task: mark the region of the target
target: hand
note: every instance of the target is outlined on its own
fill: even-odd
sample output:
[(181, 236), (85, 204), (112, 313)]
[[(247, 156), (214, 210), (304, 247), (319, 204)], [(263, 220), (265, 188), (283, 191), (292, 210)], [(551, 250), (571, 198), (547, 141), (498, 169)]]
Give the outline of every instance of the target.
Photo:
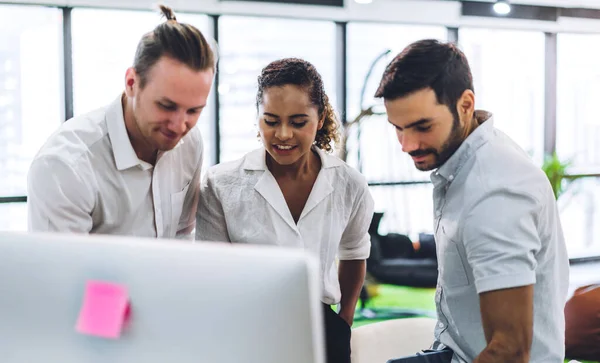
[(351, 327), (353, 323), (354, 315), (354, 311), (350, 311), (344, 310), (342, 309), (339, 314), (340, 317)]

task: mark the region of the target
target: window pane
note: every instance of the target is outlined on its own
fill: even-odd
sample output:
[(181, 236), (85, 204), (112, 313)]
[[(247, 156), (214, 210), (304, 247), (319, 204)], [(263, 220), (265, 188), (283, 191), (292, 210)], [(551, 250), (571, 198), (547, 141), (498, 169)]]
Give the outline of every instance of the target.
[(600, 169), (600, 115), (597, 109), (598, 102), (600, 98), (600, 68), (597, 61), (600, 57), (600, 49), (597, 45), (600, 41), (600, 34), (558, 34), (557, 63), (557, 152), (562, 159), (572, 159), (574, 167), (580, 172), (598, 173)]
[[(74, 114), (79, 115), (104, 106), (113, 101), (124, 90), (124, 80), (126, 69), (132, 66), (137, 45), (142, 36), (164, 21), (157, 12), (90, 9), (76, 9), (72, 11), (73, 73)], [(198, 124), (202, 132), (205, 146), (205, 166), (211, 162), (213, 111), (212, 103), (209, 99), (209, 106), (202, 111)], [(207, 15), (176, 13), (178, 21), (194, 25), (206, 35), (212, 37), (210, 31), (210, 20)], [(106, 24), (120, 24), (123, 26), (106, 26)]]
[(45, 140), (60, 124), (63, 118), (62, 67), (62, 15), (60, 10), (46, 7), (0, 5), (0, 12), (2, 19), (0, 23), (0, 196), (26, 195), (26, 176), (31, 161)]
[(600, 220), (600, 178), (585, 178), (576, 180), (570, 185), (565, 194), (561, 195), (558, 202), (564, 234), (570, 258), (577, 257), (600, 256), (600, 225), (597, 220)]
[[(374, 99), (374, 95), (386, 66), (404, 47), (417, 40), (428, 38), (447, 40), (447, 31), (445, 27), (360, 23), (350, 23), (347, 30), (348, 42), (348, 111), (347, 120), (352, 121), (361, 111), (361, 91), (371, 65), (375, 64), (366, 83), (362, 108), (376, 105), (376, 111), (384, 111), (381, 100)], [(362, 119), (359, 127), (351, 127), (348, 142), (348, 163), (361, 171), (369, 181), (400, 181), (429, 180), (429, 174), (417, 170), (409, 156), (402, 152), (393, 127), (389, 124), (385, 115), (380, 115)], [(432, 190), (431, 185), (414, 185), (410, 186), (374, 186), (371, 190), (375, 203), (375, 210), (385, 213), (380, 225), (380, 233), (396, 232), (410, 234), (413, 238), (420, 232), (431, 231), (433, 223)], [(388, 48), (390, 52), (375, 62), (378, 56), (382, 55)]]
[(0, 204), (0, 231), (27, 231), (27, 204), (23, 202), (19, 203), (4, 203)]
[(541, 165), (543, 158), (545, 76), (544, 72), (545, 56), (545, 35), (540, 32), (469, 28), (461, 28), (459, 32), (459, 42), (469, 61), (473, 74), (477, 108), (493, 112), (495, 126), (503, 131), (532, 156), (536, 163)]
[(335, 26), (334, 22), (228, 16), (222, 16), (219, 21), (219, 39), (221, 55), (219, 76), (220, 116), (221, 150), (221, 161), (233, 160), (241, 157), (246, 153), (260, 146), (257, 136), (257, 114), (255, 106), (255, 100), (257, 88), (257, 78), (262, 68), (272, 61), (286, 57), (295, 57), (302, 58), (312, 63), (322, 76), (326, 91), (332, 105), (336, 106), (335, 83)]
[(379, 227), (379, 233), (383, 235), (389, 233), (400, 233), (408, 235), (415, 240), (419, 233), (432, 233), (433, 229), (433, 197), (432, 199), (433, 187), (432, 183), (422, 185), (388, 186), (371, 186), (370, 191), (375, 202), (374, 209), (377, 212), (383, 212), (384, 214)]

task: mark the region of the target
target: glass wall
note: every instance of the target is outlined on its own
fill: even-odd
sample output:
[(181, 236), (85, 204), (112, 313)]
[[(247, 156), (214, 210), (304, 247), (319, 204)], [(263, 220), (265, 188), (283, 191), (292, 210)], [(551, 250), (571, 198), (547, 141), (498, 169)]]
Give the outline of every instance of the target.
[[(361, 111), (373, 105), (375, 112), (383, 112), (382, 101), (374, 99), (374, 95), (386, 66), (403, 48), (415, 41), (426, 38), (432, 38), (445, 41), (447, 37), (447, 28), (438, 26), (421, 26), (363, 23), (350, 23), (347, 28), (348, 48), (347, 68), (348, 92), (347, 96), (348, 110), (347, 121), (353, 121)], [(347, 149), (349, 164), (357, 168), (372, 182), (425, 181), (429, 180), (429, 173), (420, 172), (415, 168), (411, 158), (402, 152), (394, 130), (383, 113), (363, 119), (360, 123), (349, 129)], [(376, 211), (385, 213), (380, 225), (380, 233), (396, 232), (408, 234), (416, 237), (419, 232), (432, 232), (432, 189), (430, 185), (413, 185), (411, 186), (375, 186), (371, 188), (375, 203)]]
[(569, 159), (573, 162), (574, 172), (600, 173), (600, 114), (596, 106), (600, 99), (600, 68), (597, 61), (600, 57), (600, 34), (558, 34), (557, 39), (557, 140), (556, 149), (559, 156), (563, 159)]
[[(596, 105), (600, 99), (600, 70), (596, 61), (600, 56), (600, 49), (597, 45), (600, 41), (600, 34), (557, 34), (557, 127), (556, 148), (558, 156), (563, 160), (572, 162), (569, 172), (573, 174), (581, 173), (600, 174), (600, 117)], [(598, 222), (600, 215), (600, 178), (588, 178), (574, 181), (565, 195), (560, 197), (561, 216), (570, 254), (574, 256), (600, 255), (600, 228)]]
[(21, 202), (19, 203), (4, 203), (0, 204), (0, 231), (25, 231), (27, 228), (27, 204)]
[[(27, 173), (31, 161), (45, 140), (60, 124), (63, 118), (64, 108), (62, 48), (62, 13), (59, 9), (33, 6), (22, 6), (0, 5), (0, 12), (2, 19), (0, 23), (0, 197), (26, 195)], [(23, 225), (23, 213), (17, 212), (21, 206), (12, 204), (0, 208), (0, 229)]]
[(503, 131), (532, 156), (536, 163), (540, 165), (543, 161), (545, 76), (545, 36), (543, 32), (471, 28), (460, 28), (459, 33), (459, 42), (469, 61), (473, 74), (477, 108), (484, 109), (493, 113), (495, 126)]
[(564, 194), (559, 198), (558, 202), (562, 225), (567, 246), (570, 257), (600, 256), (600, 225), (598, 222), (600, 219), (600, 178), (586, 178), (574, 181), (568, 188)]
[(272, 61), (286, 57), (302, 58), (312, 63), (322, 76), (327, 94), (332, 105), (336, 105), (335, 80), (335, 61), (336, 57), (335, 34), (335, 26), (334, 22), (233, 16), (222, 16), (219, 20), (219, 43), (221, 55), (219, 78), (221, 155), (221, 161), (230, 161), (241, 157), (246, 153), (261, 146), (257, 137), (257, 113), (255, 103), (257, 87), (257, 78), (262, 68)]

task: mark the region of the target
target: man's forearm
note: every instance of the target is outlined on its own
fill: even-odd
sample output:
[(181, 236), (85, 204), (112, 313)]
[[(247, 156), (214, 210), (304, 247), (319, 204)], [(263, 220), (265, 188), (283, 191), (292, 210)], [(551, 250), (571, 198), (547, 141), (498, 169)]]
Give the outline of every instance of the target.
[(355, 308), (363, 285), (366, 272), (366, 260), (342, 260), (339, 264), (338, 274), (341, 292), (340, 313), (351, 325)]
[(507, 362), (516, 363), (525, 363), (529, 362), (530, 350), (521, 346), (520, 342), (510, 342), (506, 341), (502, 342), (498, 340), (492, 340), (487, 346), (475, 359), (472, 363), (503, 363)]

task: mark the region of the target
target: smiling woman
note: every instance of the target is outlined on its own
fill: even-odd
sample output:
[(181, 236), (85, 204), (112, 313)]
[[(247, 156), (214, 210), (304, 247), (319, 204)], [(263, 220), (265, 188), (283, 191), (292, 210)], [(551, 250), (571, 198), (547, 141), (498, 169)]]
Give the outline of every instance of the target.
[[(326, 349), (329, 363), (350, 362), (350, 331), (356, 304), (365, 276), (365, 260), (370, 250), (369, 226), (373, 215), (373, 203), (366, 181), (362, 175), (338, 158), (329, 154), (338, 138), (338, 122), (324, 90), (322, 78), (312, 64), (302, 59), (288, 58), (272, 62), (263, 69), (258, 78), (258, 92), (256, 98), (259, 132), (264, 147), (247, 154), (241, 159), (211, 167), (201, 187), (196, 239), (202, 240), (275, 245), (285, 247), (302, 248), (317, 257), (320, 263), (322, 295), (325, 323)], [(330, 308), (332, 304), (340, 304), (339, 315)], [(339, 256), (339, 274), (336, 261)]]
[[(287, 165), (299, 162), (304, 156), (307, 161), (316, 156), (309, 152), (313, 144), (319, 148), (328, 151), (332, 150), (331, 143), (339, 141), (339, 124), (325, 92), (321, 77), (312, 64), (300, 59), (288, 58), (273, 62), (264, 68), (258, 79), (258, 89), (256, 101), (259, 117), (258, 121), (261, 138), (265, 148), (271, 157), (281, 165)], [(279, 159), (278, 155), (285, 150), (285, 155), (293, 156), (292, 150), (297, 150), (296, 156), (289, 159)], [(290, 145), (287, 141), (294, 141)]]

